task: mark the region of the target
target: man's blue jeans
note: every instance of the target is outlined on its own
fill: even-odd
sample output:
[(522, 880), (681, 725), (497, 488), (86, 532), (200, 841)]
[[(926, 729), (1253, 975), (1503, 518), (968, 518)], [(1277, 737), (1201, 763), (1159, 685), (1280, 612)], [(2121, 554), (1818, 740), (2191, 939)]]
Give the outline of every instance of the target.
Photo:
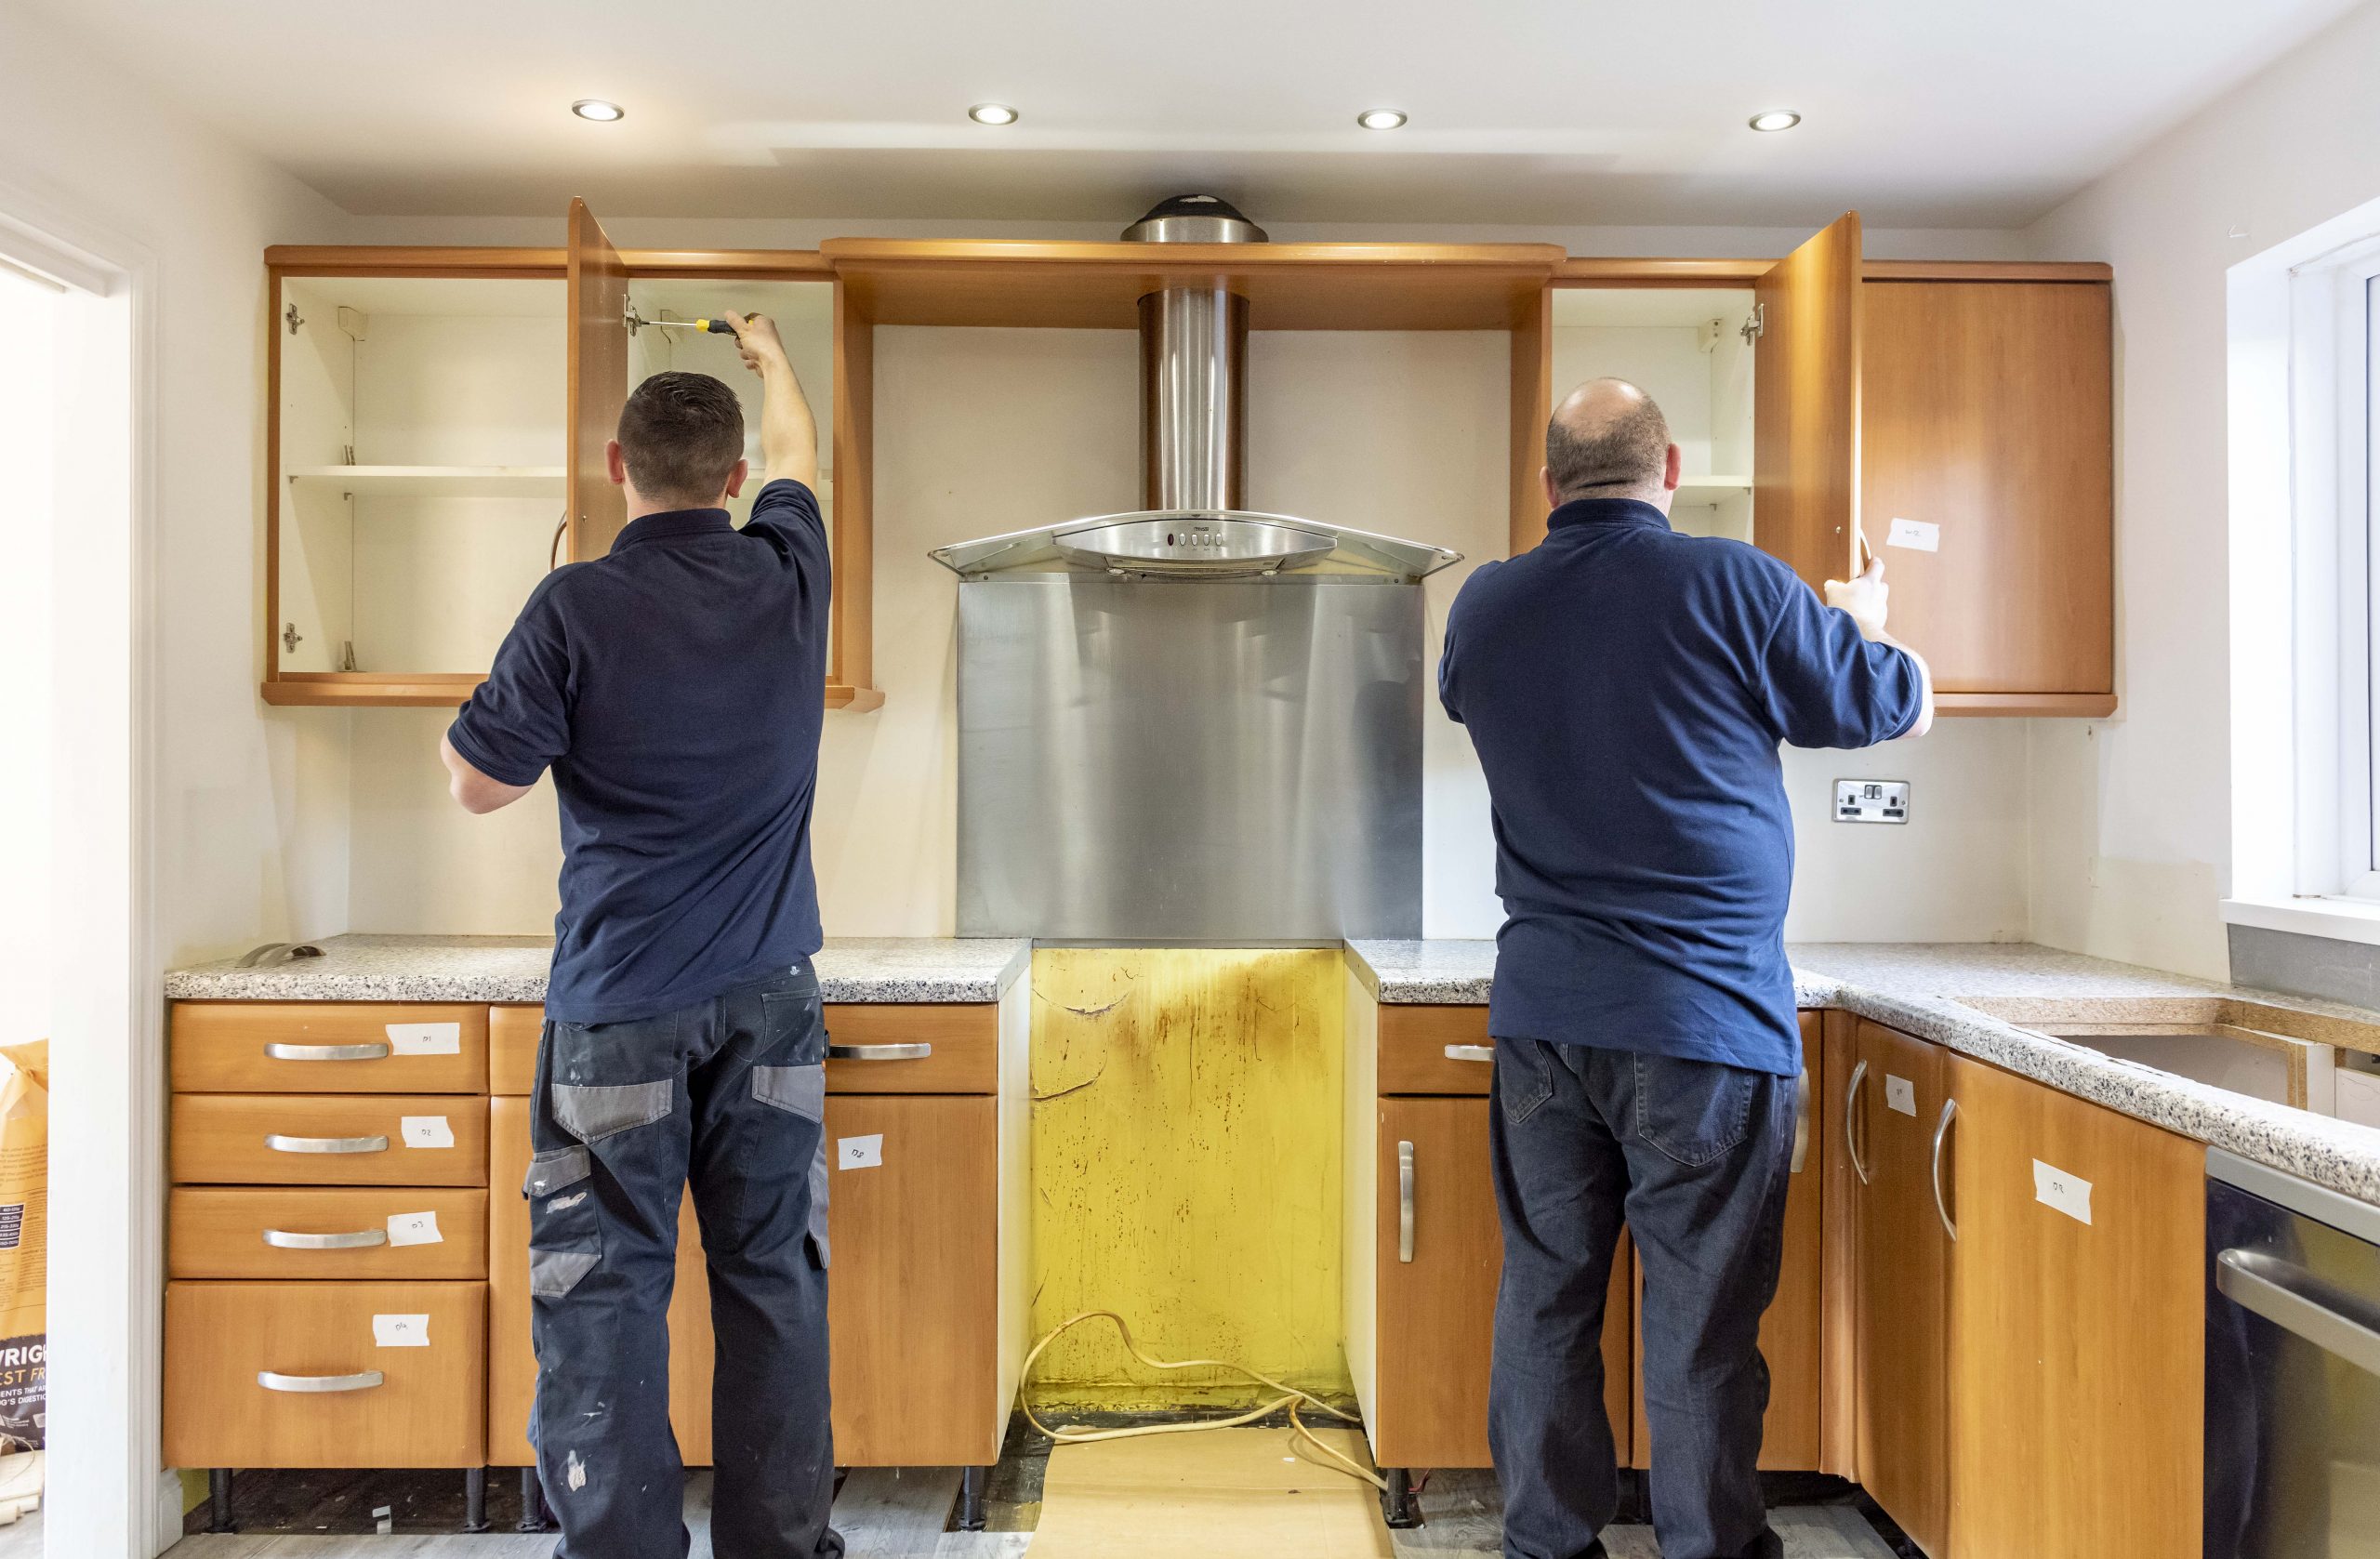
[(533, 1161), (522, 1193), (530, 1200), (533, 1333), (540, 1370), (530, 1430), (547, 1498), (563, 1530), (557, 1559), (682, 1559), (690, 1541), (682, 1523), (683, 1470), (668, 1418), (668, 1329), (681, 1203), (690, 1178), (706, 1255), (718, 1359), (713, 1395), (713, 1547), (733, 1559), (832, 1559), (845, 1551), (828, 1524), (834, 1473), (828, 1409), (826, 1180), (824, 1124), (826, 1034), (817, 983), (806, 960), (786, 973), (655, 1019), (596, 1025), (548, 1023), (532, 1107)]
[(1772, 1559), (1783, 1551), (1765, 1516), (1755, 1473), (1769, 1383), (1756, 1332), (1777, 1287), (1798, 1096), (1798, 1080), (1711, 1063), (1498, 1037), (1490, 1142), (1503, 1241), (1490, 1400), (1490, 1442), (1504, 1498), (1507, 1559), (1578, 1559), (1599, 1552), (1598, 1535), (1618, 1510), (1615, 1448), (1604, 1405), (1601, 1329), (1617, 1239), (1625, 1222), (1643, 1274), (1644, 1397), (1650, 1432), (1654, 1527), (1665, 1559)]

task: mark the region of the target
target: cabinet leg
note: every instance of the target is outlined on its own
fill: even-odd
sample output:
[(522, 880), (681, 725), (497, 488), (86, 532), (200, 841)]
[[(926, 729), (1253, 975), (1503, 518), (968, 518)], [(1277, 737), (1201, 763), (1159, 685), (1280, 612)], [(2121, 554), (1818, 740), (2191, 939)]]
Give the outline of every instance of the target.
[(486, 1513), (486, 1468), (468, 1468), (464, 1472), (465, 1510), (462, 1531), (468, 1534), (481, 1534), (491, 1530)]
[(1384, 1523), (1393, 1529), (1419, 1528), (1422, 1524), (1410, 1470), (1404, 1468), (1383, 1469), (1387, 1486), (1381, 1497)]
[(524, 1533), (547, 1533), (554, 1529), (543, 1493), (542, 1485), (537, 1467), (531, 1465), (520, 1470), (521, 1499), (522, 1513), (516, 1530)]
[(958, 1530), (972, 1532), (985, 1530), (986, 1524), (986, 1496), (990, 1467), (970, 1466), (962, 1470), (957, 1525)]
[(227, 1534), (236, 1530), (232, 1513), (233, 1472), (226, 1467), (209, 1470), (209, 1521), (206, 1530), (211, 1533)]

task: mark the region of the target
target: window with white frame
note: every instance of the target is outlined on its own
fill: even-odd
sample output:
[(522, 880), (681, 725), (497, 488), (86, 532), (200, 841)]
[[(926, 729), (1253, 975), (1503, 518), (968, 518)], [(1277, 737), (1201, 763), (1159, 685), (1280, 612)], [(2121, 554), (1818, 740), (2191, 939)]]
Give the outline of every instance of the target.
[(2380, 361), (2380, 235), (2297, 265), (2291, 276), (2291, 428), (2297, 635), (2298, 895), (2380, 901), (2380, 399), (2373, 384)]

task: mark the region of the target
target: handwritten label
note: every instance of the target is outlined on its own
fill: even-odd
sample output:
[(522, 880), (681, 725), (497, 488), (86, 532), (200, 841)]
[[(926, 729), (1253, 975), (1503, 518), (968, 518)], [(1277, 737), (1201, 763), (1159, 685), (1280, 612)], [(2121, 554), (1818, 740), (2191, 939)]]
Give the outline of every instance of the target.
[(448, 1117), (443, 1116), (401, 1116), (401, 1138), (406, 1147), (416, 1149), (452, 1149), (456, 1141)]
[(391, 1248), (443, 1243), (443, 1238), (434, 1211), (391, 1214), (386, 1219), (387, 1241)]
[(882, 1164), (883, 1136), (879, 1133), (837, 1139), (838, 1169), (845, 1170), (879, 1167)]
[(1939, 551), (1939, 526), (1936, 523), (1896, 517), (1891, 521), (1887, 535), (1887, 546), (1931, 552)]
[(371, 1318), (376, 1345), (383, 1348), (404, 1347), (427, 1347), (430, 1343), (428, 1314), (377, 1314)]
[(1913, 1083), (1908, 1079), (1887, 1074), (1885, 1079), (1885, 1097), (1888, 1108), (1893, 1111), (1912, 1116), (1916, 1116), (1917, 1110)]
[(456, 1055), (460, 1051), (460, 1023), (451, 1023), (390, 1024), (384, 1025), (392, 1056)]
[(2033, 1169), (2037, 1201), (2088, 1225), (2093, 1222), (2090, 1203), (2092, 1185), (2090, 1182), (2035, 1159)]

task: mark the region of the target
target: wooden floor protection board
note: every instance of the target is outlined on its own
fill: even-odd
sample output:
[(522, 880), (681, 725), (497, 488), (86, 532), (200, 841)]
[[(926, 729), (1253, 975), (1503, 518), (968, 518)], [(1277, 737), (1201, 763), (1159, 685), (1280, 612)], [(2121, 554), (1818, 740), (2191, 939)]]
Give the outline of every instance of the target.
[[(1038, 1528), (1028, 1550), (1030, 1559), (1207, 1559), (1223, 1550), (1252, 1559), (1393, 1559), (1395, 1551), (1371, 1486), (1293, 1453), (1289, 1431), (1274, 1426), (1057, 1446), (1051, 1454)], [(1352, 1430), (1318, 1430), (1325, 1443), (1363, 1463), (1368, 1459), (1361, 1437)]]

